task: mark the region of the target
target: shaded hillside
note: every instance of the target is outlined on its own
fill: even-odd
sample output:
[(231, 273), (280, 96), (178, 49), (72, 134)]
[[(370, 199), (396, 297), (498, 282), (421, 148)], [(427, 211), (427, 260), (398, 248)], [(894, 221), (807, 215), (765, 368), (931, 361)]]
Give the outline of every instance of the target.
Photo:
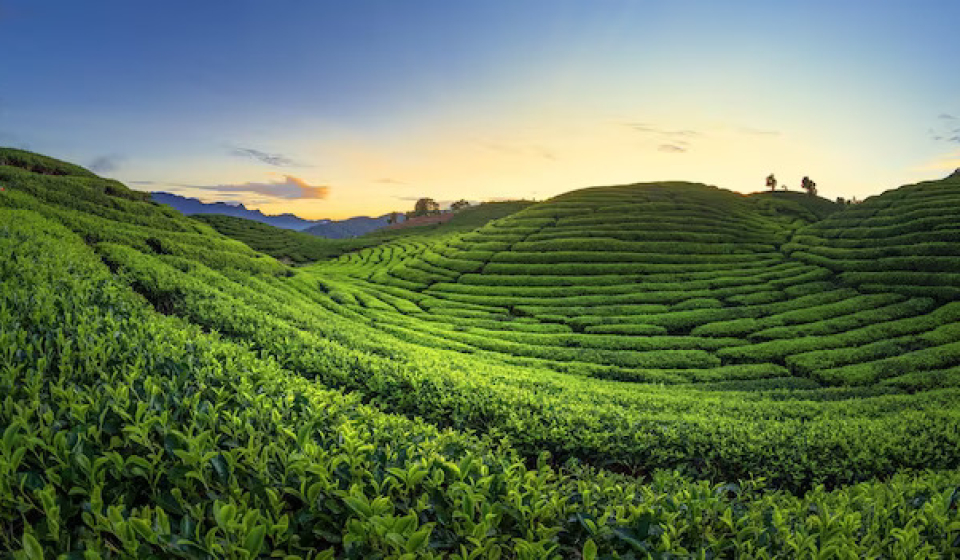
[(86, 169), (76, 165), (23, 150), (0, 147), (0, 166), (9, 166), (27, 170), (39, 174), (58, 176), (71, 176), (91, 178), (97, 178), (95, 174)]
[(243, 218), (213, 214), (195, 215), (193, 218), (209, 225), (222, 234), (242, 242), (256, 250), (270, 255), (284, 262), (292, 264), (301, 264), (335, 257), (345, 253), (380, 243), (380, 240), (363, 238), (329, 239), (308, 233), (275, 227)]
[[(700, 185), (666, 183), (577, 190), (471, 230), (439, 226), (312, 266), (292, 269), (197, 221), (145, 200), (114, 181), (79, 175), (48, 175), (0, 164), (0, 422), (1, 552), (35, 557), (224, 557), (405, 558), (471, 555), (478, 558), (782, 557), (844, 553), (854, 557), (951, 556), (958, 535), (957, 488), (960, 484), (960, 378), (956, 370), (957, 302), (890, 291), (862, 292), (840, 272), (793, 256), (808, 235), (826, 240), (824, 221), (800, 228), (795, 220), (764, 214), (746, 197)], [(56, 168), (57, 162), (38, 157), (31, 165)]]

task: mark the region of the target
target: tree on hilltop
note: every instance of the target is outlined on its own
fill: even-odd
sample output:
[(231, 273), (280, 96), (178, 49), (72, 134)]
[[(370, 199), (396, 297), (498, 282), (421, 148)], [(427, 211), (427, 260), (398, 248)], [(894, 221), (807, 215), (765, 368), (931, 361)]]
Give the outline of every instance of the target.
[(466, 199), (461, 199), (455, 202), (450, 205), (450, 209), (455, 212), (456, 212), (462, 209), (470, 206), (470, 204)]
[(775, 191), (777, 186), (777, 180), (772, 172), (766, 179), (766, 185), (771, 191)]
[(801, 187), (811, 196), (817, 196), (816, 183), (806, 176), (804, 176), (801, 182)]
[(440, 206), (433, 198), (420, 198), (416, 203), (413, 211), (407, 213), (408, 218), (441, 214), (440, 213)]

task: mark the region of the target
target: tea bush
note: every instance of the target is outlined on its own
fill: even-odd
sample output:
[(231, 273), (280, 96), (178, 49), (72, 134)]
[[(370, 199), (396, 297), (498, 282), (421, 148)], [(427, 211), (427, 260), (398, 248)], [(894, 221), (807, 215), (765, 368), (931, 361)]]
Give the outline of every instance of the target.
[[(814, 222), (818, 202), (774, 205), (700, 185), (676, 183), (583, 189), (468, 231), (430, 228), (296, 270), (108, 181), (32, 156), (0, 162), (0, 476), (0, 551), (19, 557), (310, 557), (314, 558), (949, 557), (959, 552), (960, 338), (958, 302), (950, 299), (948, 234), (920, 262), (931, 281), (860, 278), (856, 261), (877, 258), (899, 275), (904, 250), (843, 256), (842, 250), (902, 247), (904, 236), (939, 233), (957, 200), (950, 182), (909, 186)], [(251, 243), (290, 257), (298, 244), (270, 246), (269, 236)], [(841, 263), (822, 268), (809, 254)], [(66, 174), (44, 174), (39, 164)]]

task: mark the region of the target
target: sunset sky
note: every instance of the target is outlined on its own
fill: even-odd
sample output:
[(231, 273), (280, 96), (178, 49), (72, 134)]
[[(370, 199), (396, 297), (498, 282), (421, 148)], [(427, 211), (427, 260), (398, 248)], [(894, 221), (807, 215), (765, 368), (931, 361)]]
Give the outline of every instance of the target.
[(260, 1), (0, 0), (0, 144), (25, 148), (81, 164), (140, 190), (161, 190), (207, 200), (239, 201), (268, 213), (293, 212), (308, 218), (339, 218), (410, 209), (415, 199), (426, 195), (442, 201), (548, 197), (579, 187), (672, 179), (698, 181), (744, 192), (761, 189), (769, 172), (796, 190), (803, 175), (814, 178), (823, 196), (865, 197), (905, 183), (945, 176), (960, 164), (960, 1), (814, 1), (450, 0)]

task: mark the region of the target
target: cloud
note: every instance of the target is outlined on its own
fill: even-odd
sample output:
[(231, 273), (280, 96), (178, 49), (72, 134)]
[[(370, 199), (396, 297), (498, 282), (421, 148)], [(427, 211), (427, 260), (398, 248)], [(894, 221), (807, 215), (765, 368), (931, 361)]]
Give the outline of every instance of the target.
[(146, 186), (150, 186), (160, 184), (162, 184), (155, 181), (145, 180), (134, 180), (132, 181), (126, 181), (130, 184)]
[(780, 131), (774, 130), (759, 129), (747, 127), (739, 127), (737, 130), (743, 134), (758, 136), (778, 136), (782, 133)]
[(548, 149), (540, 147), (534, 148), (540, 156), (546, 159), (552, 160), (556, 160), (558, 159), (556, 155)]
[(686, 152), (688, 148), (674, 144), (661, 144), (657, 149), (662, 152), (673, 153), (679, 153)]
[(117, 170), (124, 157), (115, 154), (113, 155), (103, 155), (97, 157), (87, 165), (88, 169), (98, 174), (109, 173)]
[(302, 166), (292, 159), (282, 154), (270, 153), (251, 148), (236, 147), (231, 149), (230, 154), (238, 157), (252, 159), (277, 167), (293, 167)]
[(680, 139), (691, 138), (699, 136), (700, 132), (688, 129), (678, 129), (680, 130), (662, 128), (648, 123), (638, 122), (628, 122), (623, 124), (638, 132), (650, 134), (655, 134), (674, 139)]
[(690, 129), (669, 129), (642, 122), (629, 122), (624, 124), (635, 131), (640, 133), (655, 136), (660, 143), (657, 147), (657, 151), (668, 153), (682, 153), (687, 152), (692, 140), (702, 135), (701, 132)]
[(946, 113), (942, 113), (937, 117), (942, 121), (948, 121), (942, 123), (935, 128), (930, 128), (928, 131), (932, 140), (940, 142), (956, 143), (960, 143), (960, 128), (955, 127), (956, 123), (951, 121), (960, 120), (956, 117)]
[(283, 180), (264, 183), (258, 182), (251, 182), (236, 184), (204, 185), (179, 185), (183, 187), (219, 192), (224, 196), (229, 196), (229, 193), (254, 193), (266, 196), (272, 199), (283, 199), (287, 200), (302, 199), (325, 199), (329, 193), (329, 186), (316, 186), (306, 183), (303, 179), (290, 175), (285, 175)]

